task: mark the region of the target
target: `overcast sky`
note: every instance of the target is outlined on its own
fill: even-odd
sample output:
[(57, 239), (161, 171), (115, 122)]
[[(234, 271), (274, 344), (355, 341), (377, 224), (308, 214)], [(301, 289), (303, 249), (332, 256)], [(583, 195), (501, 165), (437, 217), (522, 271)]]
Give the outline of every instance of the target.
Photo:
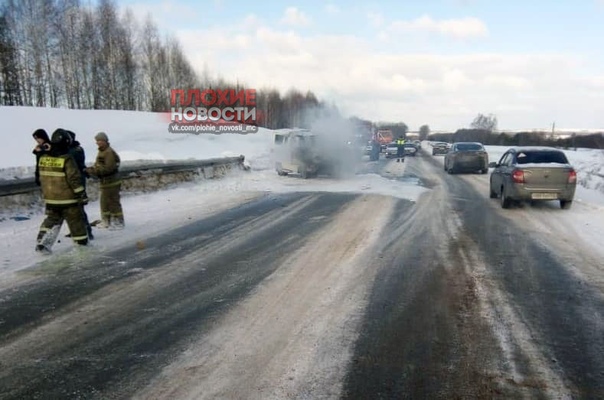
[(141, 21), (150, 12), (161, 29), (178, 37), (188, 57), (199, 72), (206, 68), (214, 76), (218, 74), (228, 80), (238, 80), (258, 89), (272, 87), (282, 90), (295, 87), (303, 91), (311, 90), (322, 99), (335, 102), (344, 113), (374, 120), (404, 121), (414, 130), (424, 123), (435, 129), (456, 129), (467, 126), (478, 113), (493, 113), (498, 117), (500, 129), (550, 129), (554, 121), (558, 128), (604, 128), (604, 0), (510, 0), (502, 1), (480, 0), (332, 1), (268, 1), (120, 0), (118, 4), (132, 9)]

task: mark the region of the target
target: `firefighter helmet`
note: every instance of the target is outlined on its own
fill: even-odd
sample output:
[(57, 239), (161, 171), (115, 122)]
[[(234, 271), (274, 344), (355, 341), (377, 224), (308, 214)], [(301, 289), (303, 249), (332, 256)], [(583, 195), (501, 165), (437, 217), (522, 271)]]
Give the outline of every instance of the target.
[(51, 143), (56, 146), (68, 148), (71, 143), (71, 137), (67, 131), (63, 129), (59, 128), (53, 132), (51, 139)]

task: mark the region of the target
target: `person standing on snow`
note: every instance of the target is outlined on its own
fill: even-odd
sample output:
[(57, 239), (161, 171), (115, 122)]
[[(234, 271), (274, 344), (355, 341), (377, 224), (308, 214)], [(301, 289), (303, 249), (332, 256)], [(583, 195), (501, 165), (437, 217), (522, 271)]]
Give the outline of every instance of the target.
[(381, 145), (376, 136), (374, 134), (369, 144), (371, 146), (370, 157), (370, 161), (378, 161), (381, 151)]
[(95, 137), (96, 143), (98, 147), (98, 154), (94, 166), (86, 168), (85, 172), (92, 176), (99, 178), (101, 219), (102, 221), (98, 227), (116, 229), (123, 229), (125, 225), (123, 212), (120, 199), (121, 180), (118, 174), (120, 163), (120, 158), (116, 151), (110, 146), (108, 136), (103, 132), (99, 132)]
[(49, 137), (47, 133), (44, 129), (37, 129), (32, 135), (34, 139), (37, 143), (36, 147), (34, 148), (32, 152), (36, 157), (35, 178), (35, 182), (37, 186), (41, 186), (39, 172), (39, 168), (38, 164), (41, 157), (50, 150), (50, 141)]
[(46, 217), (40, 227), (37, 238), (36, 251), (49, 254), (56, 240), (64, 221), (66, 221), (70, 231), (72, 239), (77, 245), (88, 245), (88, 237), (81, 207), (88, 202), (82, 182), (81, 174), (73, 158), (69, 153), (70, 137), (64, 129), (57, 129), (52, 135), (49, 152), (41, 156), (38, 164), (42, 192), (45, 204), (45, 211)]
[[(82, 177), (82, 185), (86, 191), (86, 181), (89, 176), (86, 172), (85, 156), (85, 152), (79, 141), (76, 140), (76, 134), (71, 131), (65, 131), (70, 135), (71, 143), (69, 149), (69, 154), (73, 157), (80, 172)], [(82, 210), (85, 221), (88, 234), (90, 240), (94, 239), (92, 232), (92, 228), (89, 222), (87, 214), (82, 206)]]
[(405, 141), (402, 135), (396, 140), (397, 150), (397, 162), (404, 162), (404, 145)]

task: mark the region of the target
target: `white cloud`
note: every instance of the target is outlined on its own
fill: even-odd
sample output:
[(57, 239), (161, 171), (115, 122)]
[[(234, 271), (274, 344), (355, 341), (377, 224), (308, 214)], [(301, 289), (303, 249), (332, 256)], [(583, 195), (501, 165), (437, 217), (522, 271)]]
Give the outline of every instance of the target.
[(249, 14), (244, 18), (243, 23), (243, 29), (247, 31), (250, 30), (255, 30), (262, 22), (259, 17), (254, 14)]
[(459, 39), (463, 39), (475, 37), (484, 37), (488, 36), (488, 30), (486, 26), (480, 19), (469, 17), (458, 19), (435, 20), (426, 14), (416, 19), (409, 21), (395, 21), (390, 24), (389, 31), (393, 33), (408, 32), (424, 32), (435, 33)]
[(371, 25), (372, 26), (376, 28), (381, 28), (384, 23), (384, 18), (382, 14), (380, 13), (372, 12), (367, 13), (367, 17)]
[(306, 26), (310, 24), (310, 19), (306, 16), (307, 15), (295, 7), (288, 7), (285, 11), (283, 18), (281, 19), (281, 23), (286, 25), (295, 26)]
[[(414, 127), (427, 123), (436, 129), (455, 129), (467, 126), (478, 112), (497, 113), (502, 127), (519, 129), (547, 124), (553, 118), (560, 120), (567, 118), (570, 125), (604, 126), (604, 105), (593, 102), (597, 86), (602, 83), (597, 79), (586, 81), (582, 91), (577, 88), (578, 80), (563, 71), (572, 71), (576, 62), (563, 55), (515, 55), (477, 54), (457, 56), (416, 54), (384, 55), (372, 50), (374, 44), (349, 36), (321, 36), (305, 38), (296, 34), (259, 27), (251, 46), (255, 50), (237, 53), (244, 68), (218, 63), (212, 66), (226, 76), (259, 87), (272, 86), (284, 91), (294, 86), (301, 90), (311, 90), (324, 100), (335, 101), (344, 112), (375, 120), (402, 120)], [(263, 53), (262, 57), (256, 56), (258, 50)]]
[(338, 14), (340, 11), (339, 7), (333, 4), (326, 4), (324, 7), (325, 12), (329, 13), (330, 14)]
[[(604, 127), (603, 77), (596, 73), (589, 75), (585, 71), (602, 71), (593, 60), (574, 54), (512, 54), (478, 53), (462, 55), (415, 54), (399, 52), (396, 41), (389, 45), (352, 35), (323, 35), (307, 36), (272, 25), (250, 13), (239, 23), (235, 21), (227, 26), (204, 24), (195, 29), (177, 31), (177, 36), (194, 66), (201, 73), (206, 65), (211, 74), (218, 74), (229, 82), (236, 80), (259, 89), (269, 87), (285, 91), (293, 86), (302, 91), (311, 90), (322, 100), (335, 102), (343, 112), (374, 120), (403, 120), (413, 128), (426, 123), (434, 129), (455, 129), (468, 125), (477, 113), (496, 113), (503, 129), (519, 129), (548, 125), (555, 119), (560, 126)], [(429, 19), (409, 26), (422, 30), (466, 37), (481, 30), (461, 28), (454, 24)], [(382, 14), (368, 14), (375, 23), (383, 21)]]
[(131, 9), (136, 19), (141, 22), (145, 21), (148, 15), (151, 15), (156, 25), (161, 29), (166, 29), (173, 30), (175, 21), (183, 22), (204, 21), (203, 16), (199, 14), (199, 9), (175, 0), (162, 0), (157, 2), (143, 2), (128, 4), (127, 8)]
[(448, 1), (459, 6), (468, 6), (473, 4), (477, 2), (479, 0), (450, 0)]
[(530, 81), (525, 78), (520, 77), (516, 76), (500, 75), (488, 75), (482, 79), (482, 83), (488, 86), (496, 88), (500, 87), (504, 87), (521, 90), (530, 90), (532, 89)]
[(299, 52), (302, 47), (302, 38), (293, 32), (283, 32), (264, 27), (259, 27), (256, 31), (255, 38), (259, 43), (280, 54), (290, 54)]
[[(602, 76), (600, 76), (594, 77), (589, 80), (590, 86), (594, 87), (595, 88), (604, 89), (604, 75)], [(604, 3), (604, 0), (601, 1)]]

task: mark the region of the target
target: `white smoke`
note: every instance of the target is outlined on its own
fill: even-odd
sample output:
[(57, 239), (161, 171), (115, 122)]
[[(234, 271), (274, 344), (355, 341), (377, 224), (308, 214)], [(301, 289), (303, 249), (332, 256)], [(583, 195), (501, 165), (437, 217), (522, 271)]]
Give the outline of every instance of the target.
[[(337, 115), (319, 114), (315, 111), (306, 114), (302, 120), (302, 126), (308, 129), (312, 137), (303, 140), (309, 146), (303, 159), (312, 161), (313, 166), (318, 165), (318, 174), (341, 178), (354, 176), (363, 160), (363, 152), (366, 144), (365, 140), (361, 140), (362, 136), (358, 126), (350, 120)], [(298, 145), (302, 139), (298, 138), (294, 140), (292, 139), (285, 145), (275, 144), (273, 152), (276, 166), (280, 162), (293, 162), (294, 168), (301, 163), (300, 158), (301, 151)], [(292, 130), (286, 129), (281, 132), (286, 134)], [(277, 140), (280, 135), (275, 135)]]
[(324, 160), (324, 172), (337, 177), (344, 177), (354, 175), (362, 160), (364, 144), (357, 139), (358, 130), (357, 126), (347, 119), (337, 116), (323, 116), (310, 121), (311, 130), (317, 137), (318, 148), (321, 159)]

